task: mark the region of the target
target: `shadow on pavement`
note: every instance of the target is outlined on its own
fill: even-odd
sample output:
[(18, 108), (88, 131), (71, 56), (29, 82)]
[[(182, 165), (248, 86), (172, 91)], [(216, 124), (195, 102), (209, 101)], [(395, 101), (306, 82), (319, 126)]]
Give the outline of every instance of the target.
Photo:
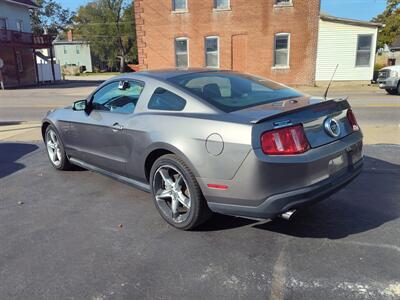
[(397, 219), (400, 215), (400, 209), (398, 196), (400, 192), (400, 166), (377, 159), (369, 157), (365, 157), (365, 167), (363, 173), (351, 184), (339, 193), (334, 195), (328, 200), (298, 211), (290, 222), (278, 219), (273, 222), (268, 222), (255, 225), (255, 228), (271, 231), (291, 236), (310, 238), (318, 238), (339, 239), (347, 236), (372, 230), (381, 226), (386, 223)]
[(90, 87), (96, 87), (103, 83), (106, 80), (63, 80), (65, 81), (61, 81), (54, 83), (46, 83), (33, 85), (29, 85), (11, 88), (6, 89), (8, 90), (31, 89), (50, 89), (69, 88)]
[(239, 217), (235, 217), (214, 213), (209, 221), (208, 221), (195, 229), (195, 231), (203, 232), (212, 231), (220, 231), (224, 230), (237, 228), (242, 227), (253, 224), (259, 222), (254, 220)]
[(400, 216), (400, 207), (398, 195), (400, 194), (400, 166), (370, 157), (365, 157), (365, 167), (363, 173), (352, 183), (343, 190), (326, 200), (312, 206), (299, 210), (289, 222), (279, 218), (260, 223), (256, 221), (237, 217), (226, 216), (215, 214), (211, 220), (197, 229), (199, 231), (216, 231), (236, 228), (250, 225), (254, 228), (302, 238), (318, 238), (339, 239), (350, 235), (368, 231), (381, 226), (386, 223), (396, 219)]
[(5, 126), (18, 125), (22, 123), (21, 121), (0, 121), (0, 126)]
[(52, 84), (45, 84), (34, 86), (33, 88), (41, 89), (42, 88), (49, 89), (53, 89), (51, 88), (57, 89), (61, 87), (64, 88), (68, 88), (89, 87), (96, 87), (103, 83), (106, 80), (65, 80)]
[(0, 143), (0, 179), (4, 177), (8, 176), (26, 167), (24, 165), (16, 161), (26, 155), (33, 152), (39, 148), (38, 146), (33, 144), (19, 143)]

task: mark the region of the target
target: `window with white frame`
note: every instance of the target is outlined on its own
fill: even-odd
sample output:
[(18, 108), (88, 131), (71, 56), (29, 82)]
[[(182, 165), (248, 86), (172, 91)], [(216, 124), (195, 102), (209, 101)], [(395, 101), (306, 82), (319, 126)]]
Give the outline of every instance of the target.
[(214, 0), (214, 9), (219, 9), (223, 10), (226, 9), (230, 9), (230, 0)]
[(0, 18), (0, 30), (6, 30), (7, 28), (7, 19), (5, 18)]
[(180, 12), (184, 12), (188, 10), (187, 4), (187, 0), (173, 0), (173, 11)]
[(275, 0), (275, 5), (278, 6), (291, 6), (292, 4), (292, 0)]
[(175, 46), (176, 66), (178, 68), (188, 68), (189, 64), (189, 51), (188, 38), (185, 37), (175, 38)]
[(205, 37), (205, 53), (206, 67), (213, 68), (219, 68), (220, 63), (219, 50), (219, 37), (215, 36)]
[(22, 32), (23, 30), (23, 20), (17, 20), (17, 25), (16, 23), (17, 27), (17, 31)]
[(289, 63), (290, 41), (290, 34), (288, 33), (280, 33), (275, 35), (274, 56), (274, 67), (289, 67)]
[(373, 36), (372, 34), (368, 34), (366, 35), (358, 35), (358, 40), (356, 58), (356, 66), (359, 67), (369, 67), (371, 63), (371, 59), (372, 53), (371, 54), (372, 48), (372, 44)]

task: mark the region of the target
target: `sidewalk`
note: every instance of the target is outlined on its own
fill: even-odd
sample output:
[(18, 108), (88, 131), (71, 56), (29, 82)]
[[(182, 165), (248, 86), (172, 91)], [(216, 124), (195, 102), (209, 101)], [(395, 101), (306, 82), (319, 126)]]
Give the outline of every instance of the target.
[(0, 142), (13, 141), (18, 141), (22, 142), (29, 141), (42, 141), (41, 128), (41, 123), (33, 122), (24, 122), (20, 124), (6, 125), (0, 125)]

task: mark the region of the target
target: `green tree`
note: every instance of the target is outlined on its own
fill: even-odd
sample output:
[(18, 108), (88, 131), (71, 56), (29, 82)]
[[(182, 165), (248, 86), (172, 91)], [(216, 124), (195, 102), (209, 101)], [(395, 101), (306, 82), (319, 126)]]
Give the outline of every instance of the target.
[(118, 60), (120, 73), (124, 71), (127, 62), (137, 62), (136, 33), (132, 1), (118, 0), (95, 0), (79, 8), (75, 20), (75, 26), (76, 33), (84, 39), (90, 42), (91, 48), (95, 61), (101, 64), (104, 63), (110, 68), (115, 67)]
[(371, 21), (382, 23), (386, 25), (380, 32), (378, 38), (378, 48), (382, 48), (385, 44), (389, 45), (393, 43), (393, 42), (400, 34), (400, 0), (387, 0), (387, 6), (383, 13), (380, 14)]
[(56, 35), (61, 31), (64, 30), (67, 26), (72, 24), (74, 13), (68, 9), (64, 9), (60, 4), (55, 1), (51, 0), (36, 0), (36, 2), (41, 8), (31, 11), (31, 17), (32, 27), (33, 33), (38, 34), (43, 34), (46, 30), (49, 34)]

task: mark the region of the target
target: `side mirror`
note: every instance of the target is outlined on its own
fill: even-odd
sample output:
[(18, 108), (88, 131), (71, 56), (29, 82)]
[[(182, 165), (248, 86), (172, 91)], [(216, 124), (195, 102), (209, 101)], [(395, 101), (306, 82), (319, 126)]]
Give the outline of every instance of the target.
[(87, 108), (87, 100), (78, 100), (73, 103), (73, 110), (76, 111), (85, 111)]

